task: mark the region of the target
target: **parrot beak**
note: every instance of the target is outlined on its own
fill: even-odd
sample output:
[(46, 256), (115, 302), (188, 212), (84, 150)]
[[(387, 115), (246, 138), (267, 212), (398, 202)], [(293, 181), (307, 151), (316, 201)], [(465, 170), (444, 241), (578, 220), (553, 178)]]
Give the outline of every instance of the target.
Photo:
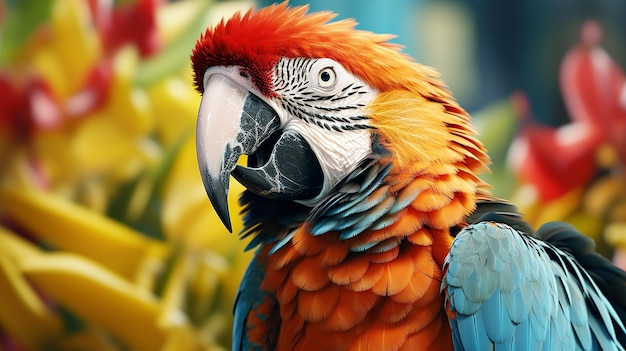
[(224, 74), (213, 74), (206, 84), (199, 109), (196, 130), (196, 145), (198, 161), (202, 179), (209, 198), (219, 217), (228, 230), (233, 231), (229, 215), (227, 196), (229, 188), (230, 174), (235, 167), (239, 158), (243, 154), (249, 154), (256, 150), (261, 143), (280, 128), (280, 121), (275, 111), (258, 97)]
[[(321, 192), (323, 181), (323, 173), (315, 155), (307, 142), (298, 133), (291, 131), (280, 133), (281, 122), (277, 113), (268, 103), (226, 74), (216, 73), (208, 78), (201, 101), (196, 128), (196, 145), (199, 168), (206, 192), (219, 217), (227, 229), (232, 232), (227, 199), (231, 174), (250, 191), (269, 198), (294, 200), (312, 198)], [(238, 158), (243, 154), (248, 155), (248, 167), (237, 165)]]

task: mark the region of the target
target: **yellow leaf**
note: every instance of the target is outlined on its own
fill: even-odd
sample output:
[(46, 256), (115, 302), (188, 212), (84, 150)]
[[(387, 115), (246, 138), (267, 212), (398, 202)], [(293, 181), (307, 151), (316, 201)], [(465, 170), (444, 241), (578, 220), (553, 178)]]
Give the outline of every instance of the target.
[(56, 248), (77, 253), (99, 263), (126, 278), (132, 280), (141, 274), (142, 267), (152, 261), (164, 257), (166, 249), (162, 244), (100, 214), (50, 194), (19, 187), (0, 187), (0, 207), (4, 216), (17, 223), (32, 235)]
[(51, 343), (59, 337), (62, 331), (62, 324), (58, 317), (52, 313), (34, 290), (30, 284), (22, 275), (16, 261), (16, 257), (36, 257), (41, 255), (38, 249), (0, 226), (0, 326), (16, 339), (29, 350), (38, 350)]
[(156, 350), (166, 341), (168, 331), (173, 325), (164, 325), (159, 322), (163, 311), (158, 300), (146, 290), (140, 288), (92, 262), (76, 255), (60, 253), (45, 254), (47, 255), (24, 257), (20, 263), (24, 274), (30, 282), (56, 302), (64, 306), (88, 323), (101, 327), (130, 346), (139, 350)]
[(62, 96), (68, 96), (68, 93), (77, 91), (83, 83), (86, 76), (95, 63), (101, 53), (100, 41), (94, 25), (91, 21), (91, 17), (88, 7), (87, 2), (78, 0), (63, 0), (61, 1), (55, 1), (52, 11), (51, 23), (53, 39), (52, 44), (59, 63), (64, 66), (63, 73), (68, 85), (68, 92), (63, 92)]
[(100, 351), (119, 351), (119, 349), (101, 329), (95, 328), (90, 328), (65, 336), (59, 343), (55, 349), (62, 351), (75, 351), (79, 350)]
[(109, 118), (120, 128), (130, 135), (137, 137), (151, 132), (155, 126), (149, 99), (145, 91), (137, 87), (133, 87), (133, 80), (139, 63), (139, 54), (137, 48), (130, 46), (126, 46), (115, 55), (113, 63), (113, 80), (110, 91), (109, 99), (101, 112)]
[(160, 7), (157, 13), (157, 26), (160, 39), (161, 37), (166, 45), (170, 43), (180, 35), (189, 24), (197, 16), (198, 12), (204, 9), (204, 0), (189, 0), (183, 1), (170, 2)]
[(626, 233), (626, 222), (614, 222), (605, 227), (604, 237), (607, 242), (614, 247), (618, 247), (622, 249), (626, 249), (626, 235), (623, 234)]
[(157, 125), (158, 136), (165, 146), (174, 144), (185, 133), (193, 131), (197, 114), (198, 107), (200, 103), (200, 96), (193, 88), (192, 84), (188, 84), (183, 79), (173, 76), (149, 87), (147, 91), (152, 107)]
[(130, 135), (120, 128), (110, 119), (105, 116), (99, 115), (85, 120), (77, 129), (74, 137), (71, 141), (71, 145), (75, 160), (80, 167), (82, 173), (91, 173), (104, 172), (121, 166), (125, 163), (130, 162), (134, 159), (138, 158), (138, 152), (137, 141)]

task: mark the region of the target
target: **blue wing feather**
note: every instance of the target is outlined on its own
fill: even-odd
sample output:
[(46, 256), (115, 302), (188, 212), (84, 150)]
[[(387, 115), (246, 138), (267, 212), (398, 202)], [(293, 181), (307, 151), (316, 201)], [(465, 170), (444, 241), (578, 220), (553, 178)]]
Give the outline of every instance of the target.
[(524, 319), (521, 323), (517, 324), (515, 329), (515, 333), (512, 350), (516, 350), (520, 351), (525, 350), (537, 350), (541, 347), (539, 341), (532, 337), (532, 333), (530, 324), (528, 319)]
[(484, 324), (481, 317), (482, 312), (478, 311), (479, 312), (469, 315), (463, 315), (457, 319), (457, 322), (459, 331), (460, 339), (462, 343), (463, 350), (480, 350), (485, 349), (483, 345), (487, 345), (490, 341), (487, 336)]
[(483, 318), (482, 322), (485, 326), (485, 330), (488, 338), (497, 344), (503, 344), (510, 343), (514, 334), (514, 323), (510, 317), (503, 300), (503, 294), (499, 292), (495, 292), (491, 296), (485, 303), (481, 313)]
[[(503, 301), (505, 305), (505, 308), (511, 321), (516, 324), (520, 324), (523, 323), (528, 315), (529, 311), (526, 303), (523, 303), (524, 299), (521, 289), (519, 287), (509, 292), (505, 291), (502, 292)], [(518, 302), (522, 300), (522, 303)]]
[(446, 261), (446, 273), (442, 286), (446, 296), (446, 304), (456, 317), (450, 321), (455, 349), (460, 350), (528, 350), (533, 349), (556, 350), (625, 350), (619, 339), (625, 328), (618, 311), (612, 306), (594, 280), (577, 261), (575, 256), (551, 244), (517, 231), (508, 225), (490, 222), (479, 222), (471, 225), (460, 231), (456, 237)]

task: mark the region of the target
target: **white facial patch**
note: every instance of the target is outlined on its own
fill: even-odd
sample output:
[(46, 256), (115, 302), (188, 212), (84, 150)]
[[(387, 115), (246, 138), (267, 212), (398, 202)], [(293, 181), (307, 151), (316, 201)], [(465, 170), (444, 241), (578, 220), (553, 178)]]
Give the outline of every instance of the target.
[(367, 107), (379, 92), (346, 70), (336, 61), (329, 59), (281, 58), (274, 71), (274, 86), (278, 96), (276, 105), (285, 130), (294, 130), (307, 140), (316, 155), (325, 175), (323, 190), (318, 197), (302, 203), (313, 203), (323, 196), (333, 187), (358, 166), (362, 160), (372, 153), (370, 123), (367, 117)]

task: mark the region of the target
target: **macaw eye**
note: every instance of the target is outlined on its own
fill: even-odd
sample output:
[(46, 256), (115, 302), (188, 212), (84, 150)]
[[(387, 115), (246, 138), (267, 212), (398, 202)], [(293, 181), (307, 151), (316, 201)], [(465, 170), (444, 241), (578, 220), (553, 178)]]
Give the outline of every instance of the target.
[(328, 67), (321, 69), (318, 75), (318, 84), (322, 87), (326, 88), (330, 87), (335, 83), (336, 79), (336, 74), (333, 68), (331, 67)]

